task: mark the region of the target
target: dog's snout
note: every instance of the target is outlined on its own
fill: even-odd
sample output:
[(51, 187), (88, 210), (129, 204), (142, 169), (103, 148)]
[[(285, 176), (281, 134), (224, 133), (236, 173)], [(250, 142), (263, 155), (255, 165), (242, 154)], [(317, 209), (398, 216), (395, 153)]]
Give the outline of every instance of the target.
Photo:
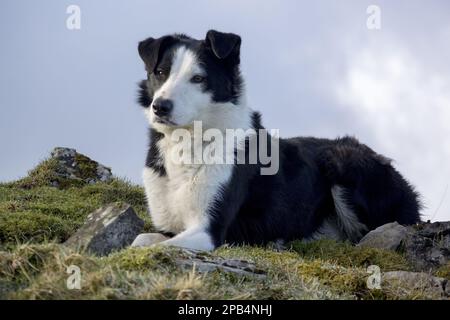
[(173, 102), (171, 101), (172, 100), (159, 98), (155, 100), (153, 104), (153, 110), (156, 115), (161, 117), (169, 115), (173, 108)]

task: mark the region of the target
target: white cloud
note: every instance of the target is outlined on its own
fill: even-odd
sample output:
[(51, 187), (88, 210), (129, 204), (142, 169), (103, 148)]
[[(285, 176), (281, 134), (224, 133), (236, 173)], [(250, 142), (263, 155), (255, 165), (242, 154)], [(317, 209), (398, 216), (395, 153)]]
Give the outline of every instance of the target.
[(416, 186), (423, 196), (424, 203), (427, 207), (424, 212), (427, 219), (440, 220), (450, 220), (450, 191), (445, 193), (450, 180), (450, 76), (427, 67), (423, 60), (393, 41), (388, 46), (384, 45), (380, 48), (373, 44), (360, 51), (355, 51), (349, 55), (349, 65), (346, 73), (336, 85), (336, 96), (344, 112), (351, 112), (354, 116), (354, 122), (361, 126), (359, 130), (375, 150), (396, 160), (396, 167)]

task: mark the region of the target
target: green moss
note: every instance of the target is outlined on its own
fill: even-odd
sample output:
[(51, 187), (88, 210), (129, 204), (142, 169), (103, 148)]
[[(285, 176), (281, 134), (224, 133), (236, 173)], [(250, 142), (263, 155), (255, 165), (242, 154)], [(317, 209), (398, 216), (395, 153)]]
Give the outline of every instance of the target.
[(315, 278), (323, 284), (330, 287), (335, 291), (342, 293), (350, 292), (359, 298), (365, 298), (369, 290), (366, 284), (367, 274), (360, 269), (356, 268), (349, 269), (338, 265), (330, 264), (321, 260), (313, 260), (299, 264), (297, 267), (297, 272), (302, 276), (306, 278)]
[(70, 187), (66, 189), (61, 189), (45, 186), (35, 187), (28, 189), (6, 185), (0, 185), (0, 243), (22, 241), (41, 242), (46, 239), (51, 240), (64, 241), (83, 224), (88, 214), (105, 205), (117, 201), (129, 203), (135, 209), (137, 213), (145, 222), (146, 231), (151, 229), (150, 219), (146, 209), (144, 192), (141, 187), (135, 186), (125, 181), (115, 179), (108, 183), (100, 183), (78, 187)]
[(449, 281), (450, 279), (450, 262), (448, 262), (448, 263), (439, 268), (435, 273), (436, 276), (448, 279)]
[(104, 258), (103, 262), (107, 265), (111, 265), (124, 270), (133, 271), (141, 271), (168, 270), (174, 268), (174, 255), (178, 252), (174, 249), (170, 248), (154, 247), (156, 248), (130, 248), (118, 252)]
[(77, 171), (76, 175), (85, 181), (87, 181), (91, 179), (96, 179), (97, 175), (97, 169), (98, 163), (92, 160), (85, 156), (78, 153), (76, 153), (75, 158), (76, 165)]
[(331, 261), (342, 266), (349, 267), (367, 267), (370, 265), (378, 265), (383, 272), (398, 270), (410, 270), (411, 267), (403, 255), (393, 251), (373, 248), (353, 246), (351, 243), (339, 242), (332, 240), (317, 240), (319, 241), (308, 242), (296, 241), (291, 243), (292, 250), (298, 253), (302, 257), (308, 259), (318, 259), (326, 261)]
[(38, 212), (22, 211), (23, 212), (5, 213), (0, 213), (0, 242), (21, 242), (26, 241), (39, 242), (56, 239), (58, 241), (64, 240), (70, 235), (74, 228), (70, 223), (58, 217), (39, 213)]

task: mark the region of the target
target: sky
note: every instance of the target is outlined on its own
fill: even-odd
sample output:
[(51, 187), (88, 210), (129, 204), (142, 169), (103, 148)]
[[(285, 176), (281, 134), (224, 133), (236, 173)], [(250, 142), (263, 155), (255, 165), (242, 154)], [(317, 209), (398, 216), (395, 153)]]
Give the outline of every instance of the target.
[[(202, 40), (209, 29), (238, 33), (242, 38), (241, 61), (250, 107), (263, 113), (263, 122), (266, 127), (280, 130), (280, 136), (314, 136), (332, 138), (350, 134), (375, 150), (393, 159), (395, 167), (421, 192), (425, 219), (450, 221), (450, 59), (450, 2), (443, 0), (422, 1), (406, 0), (387, 1), (343, 0), (290, 1), (268, 0), (119, 1), (115, 0), (78, 1), (50, 0), (1, 0), (0, 5), (0, 181), (12, 180), (25, 175), (56, 146), (71, 147), (112, 168), (115, 174), (140, 184), (147, 143), (147, 123), (136, 101), (137, 82), (147, 76), (137, 53), (137, 43), (149, 36), (156, 37), (175, 32), (182, 32)], [(80, 29), (68, 29), (66, 22), (70, 15), (66, 11), (71, 4), (80, 7)], [(380, 10), (380, 29), (367, 28), (369, 5), (376, 5)]]

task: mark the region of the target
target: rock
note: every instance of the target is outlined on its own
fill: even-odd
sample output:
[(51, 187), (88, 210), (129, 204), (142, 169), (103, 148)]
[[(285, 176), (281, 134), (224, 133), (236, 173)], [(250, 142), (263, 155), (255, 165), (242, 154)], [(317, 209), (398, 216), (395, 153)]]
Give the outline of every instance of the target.
[[(55, 173), (59, 178), (71, 180), (77, 180), (86, 183), (92, 184), (98, 182), (107, 182), (111, 181), (112, 177), (111, 169), (79, 153), (74, 149), (58, 147), (51, 152), (51, 157), (59, 162)], [(58, 181), (53, 181), (52, 185), (58, 188), (59, 184)]]
[(195, 268), (196, 271), (202, 273), (213, 272), (219, 270), (225, 272), (254, 277), (265, 278), (266, 276), (264, 271), (259, 269), (252, 263), (248, 261), (235, 259), (226, 259), (219, 257), (210, 255), (204, 252), (182, 249), (183, 254), (174, 262), (181, 268), (189, 271)]
[(131, 246), (134, 247), (141, 247), (150, 246), (154, 244), (162, 242), (169, 239), (170, 238), (163, 235), (164, 234), (156, 233), (142, 233), (144, 234), (139, 234), (132, 243)]
[(138, 234), (142, 231), (144, 224), (143, 220), (138, 217), (132, 207), (126, 204), (111, 204), (92, 213), (88, 216), (84, 225), (71, 237), (64, 244), (77, 249), (85, 249), (90, 252), (97, 255), (107, 255), (111, 252), (125, 247), (131, 244)]
[(392, 222), (381, 226), (371, 231), (364, 236), (360, 241), (358, 245), (359, 246), (371, 247), (375, 248), (393, 250), (397, 250), (400, 246), (402, 242), (408, 234), (408, 229), (401, 225), (396, 222)]
[(406, 293), (417, 291), (431, 299), (445, 298), (449, 296), (449, 285), (447, 280), (443, 278), (435, 277), (429, 274), (421, 272), (395, 271), (387, 272), (382, 275), (382, 286), (390, 286), (394, 290), (398, 290), (407, 289)]
[(358, 245), (363, 246), (385, 249), (396, 250), (403, 252), (417, 271), (433, 271), (449, 263), (450, 259), (450, 222), (423, 223), (406, 227), (394, 222), (382, 226), (370, 232), (362, 238)]
[(425, 223), (414, 226), (408, 227), (409, 232), (403, 243), (403, 248), (407, 257), (417, 270), (427, 271), (434, 270), (450, 262), (450, 222), (436, 222), (434, 223)]

